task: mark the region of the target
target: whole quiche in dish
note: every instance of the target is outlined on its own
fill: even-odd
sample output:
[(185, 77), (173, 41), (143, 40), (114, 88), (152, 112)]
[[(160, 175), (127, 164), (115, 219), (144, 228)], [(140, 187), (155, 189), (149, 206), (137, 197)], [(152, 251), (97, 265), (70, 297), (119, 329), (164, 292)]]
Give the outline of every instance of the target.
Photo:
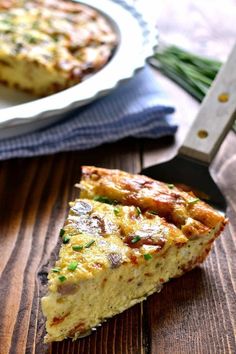
[(39, 96), (45, 96), (62, 90), (81, 82), (84, 78), (100, 69), (109, 61), (117, 44), (117, 35), (106, 17), (91, 7), (73, 1), (57, 0), (1, 0), (0, 5), (0, 82), (29, 92)]

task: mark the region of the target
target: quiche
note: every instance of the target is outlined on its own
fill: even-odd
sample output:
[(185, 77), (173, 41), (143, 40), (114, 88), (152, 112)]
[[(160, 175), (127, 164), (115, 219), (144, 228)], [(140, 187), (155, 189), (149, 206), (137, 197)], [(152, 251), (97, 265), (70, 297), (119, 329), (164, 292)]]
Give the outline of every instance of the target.
[(203, 262), (210, 250), (213, 242), (223, 229), (227, 221), (223, 216), (199, 199), (191, 192), (186, 192), (174, 186), (159, 182), (142, 175), (133, 175), (123, 171), (84, 166), (82, 170), (82, 178), (80, 184), (80, 198), (70, 203), (70, 211), (64, 226), (60, 233), (61, 244), (59, 257), (48, 276), (48, 293), (42, 300), (42, 307), (46, 320), (47, 333), (45, 342), (58, 341), (68, 337), (77, 338), (85, 335), (107, 318), (111, 317), (144, 300), (148, 295), (161, 290), (162, 286), (172, 278), (178, 277)]
[(87, 76), (97, 71), (107, 63), (117, 45), (117, 36), (108, 20), (101, 14), (94, 9), (71, 0), (0, 0), (0, 82), (32, 93), (39, 96), (45, 96), (72, 86), (80, 82)]

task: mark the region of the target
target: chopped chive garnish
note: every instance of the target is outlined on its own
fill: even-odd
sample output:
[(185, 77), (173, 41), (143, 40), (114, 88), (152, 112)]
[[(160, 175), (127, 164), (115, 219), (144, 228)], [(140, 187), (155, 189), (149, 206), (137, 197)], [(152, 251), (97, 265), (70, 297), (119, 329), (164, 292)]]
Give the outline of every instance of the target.
[(114, 201), (109, 199), (108, 197), (104, 196), (95, 196), (94, 199), (94, 201), (97, 201), (103, 203), (110, 204), (114, 204)]
[(63, 275), (61, 275), (57, 278), (62, 282), (64, 282), (67, 278)]
[(151, 210), (148, 212), (154, 215), (158, 215), (159, 214), (155, 211)]
[(59, 236), (61, 237), (65, 234), (65, 230), (64, 229), (60, 229)]
[(119, 215), (120, 211), (121, 210), (117, 207), (115, 207), (114, 209), (114, 213), (117, 217)]
[(174, 188), (174, 184), (169, 184), (167, 185), (169, 189), (173, 189)]
[(60, 271), (60, 268), (54, 268), (53, 267), (52, 272), (57, 273), (61, 272)]
[(144, 259), (147, 260), (151, 260), (152, 259), (152, 255), (147, 253), (148, 254), (144, 254)]
[(141, 240), (141, 237), (137, 235), (137, 236), (134, 237), (131, 241), (131, 243), (135, 243)]
[(68, 266), (67, 269), (73, 271), (77, 268), (78, 262), (76, 261), (71, 262)]
[(142, 213), (140, 208), (138, 207), (136, 207), (137, 215), (138, 216), (142, 215), (140, 214)]
[(70, 241), (70, 237), (68, 236), (63, 236), (63, 243), (66, 244)]
[(37, 43), (38, 39), (37, 41), (37, 38), (32, 35), (27, 33), (24, 37), (27, 42), (28, 40), (28, 42), (33, 44)]
[(96, 240), (92, 240), (89, 242), (83, 247), (88, 248), (89, 248), (95, 241)]
[(83, 246), (79, 245), (76, 245), (72, 246), (72, 249), (75, 251), (79, 251), (83, 249)]
[(198, 198), (194, 198), (196, 199), (193, 199), (189, 201), (188, 200), (188, 204), (193, 204), (197, 203), (200, 199)]

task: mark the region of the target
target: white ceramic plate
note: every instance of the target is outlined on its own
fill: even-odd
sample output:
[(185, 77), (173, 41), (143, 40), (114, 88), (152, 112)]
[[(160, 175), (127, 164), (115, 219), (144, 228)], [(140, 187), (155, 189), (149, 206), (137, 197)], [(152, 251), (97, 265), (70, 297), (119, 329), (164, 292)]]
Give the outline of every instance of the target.
[(98, 72), (77, 85), (63, 91), (44, 98), (36, 99), (32, 96), (0, 85), (0, 137), (1, 139), (18, 135), (38, 129), (50, 124), (62, 118), (64, 113), (73, 108), (79, 107), (101, 96), (106, 94), (115, 87), (120, 82), (133, 76), (134, 72), (144, 66), (146, 58), (152, 55), (154, 46), (156, 45), (156, 37), (155, 32), (139, 13), (132, 7), (128, 6), (123, 0), (81, 0), (80, 2), (93, 7), (104, 14), (109, 20), (117, 33), (119, 40), (118, 46), (113, 56), (107, 65)]

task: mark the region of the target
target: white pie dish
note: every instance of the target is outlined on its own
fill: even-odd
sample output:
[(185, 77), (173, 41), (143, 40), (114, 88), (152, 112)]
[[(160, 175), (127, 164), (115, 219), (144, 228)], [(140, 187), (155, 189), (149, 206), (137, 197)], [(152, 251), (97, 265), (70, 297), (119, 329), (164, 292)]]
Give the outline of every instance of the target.
[(116, 51), (107, 65), (95, 74), (78, 84), (70, 88), (49, 96), (38, 99), (30, 95), (0, 85), (0, 139), (15, 136), (35, 130), (51, 124), (62, 118), (64, 113), (71, 109), (82, 106), (98, 97), (108, 93), (122, 81), (131, 78), (137, 69), (142, 68), (145, 64), (146, 58), (152, 55), (154, 47), (157, 41), (156, 34), (151, 25), (147, 23), (143, 17), (134, 8), (129, 6), (122, 0), (80, 0), (80, 2), (93, 7), (104, 14), (110, 21), (118, 35), (119, 41)]

